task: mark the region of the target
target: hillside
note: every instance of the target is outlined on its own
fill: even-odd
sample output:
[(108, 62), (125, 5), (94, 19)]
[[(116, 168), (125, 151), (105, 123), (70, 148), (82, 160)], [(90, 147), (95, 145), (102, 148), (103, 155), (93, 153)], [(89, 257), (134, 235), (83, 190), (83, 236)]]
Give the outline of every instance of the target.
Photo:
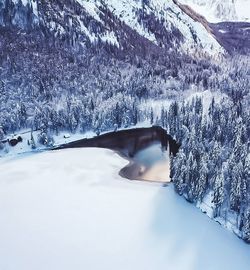
[(22, 1), (4, 0), (0, 7), (0, 24), (5, 27), (15, 27), (24, 30), (39, 30), (43, 34), (48, 32), (63, 39), (70, 39), (71, 44), (83, 47), (90, 43), (108, 43), (122, 50), (134, 47), (135, 39), (140, 43), (151, 44), (161, 48), (174, 48), (185, 51), (197, 48), (210, 54), (219, 53), (223, 51), (215, 39), (204, 28), (200, 23), (195, 22), (186, 14), (172, 1), (155, 0), (147, 1), (138, 1), (134, 0), (117, 2), (112, 0), (91, 0), (85, 1), (75, 0), (59, 1), (55, 2), (51, 1), (29, 0)]

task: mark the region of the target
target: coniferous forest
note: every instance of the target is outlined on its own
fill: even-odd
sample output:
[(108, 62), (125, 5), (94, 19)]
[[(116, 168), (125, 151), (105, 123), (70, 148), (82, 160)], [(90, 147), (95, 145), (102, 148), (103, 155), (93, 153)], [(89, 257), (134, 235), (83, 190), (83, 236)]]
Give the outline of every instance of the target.
[[(67, 5), (72, 5), (64, 21), (52, 15), (56, 4), (50, 9), (41, 0), (40, 9), (44, 4), (43, 16), (56, 23), (57, 27), (64, 27), (66, 32), (60, 36), (56, 30), (48, 31), (46, 23), (38, 27), (32, 15), (33, 9), (29, 7), (28, 12), (19, 0), (19, 6), (22, 15), (19, 19), (24, 20), (22, 16), (27, 17), (25, 27), (21, 28), (12, 25), (11, 16), (14, 8), (8, 0), (12, 12), (0, 14), (10, 24), (0, 24), (0, 153), (5, 153), (6, 149), (5, 139), (24, 130), (39, 132), (39, 142), (31, 138), (30, 150), (35, 149), (37, 144), (53, 147), (53, 137), (61, 132), (82, 133), (93, 131), (97, 134), (107, 131), (131, 127), (145, 123), (162, 126), (181, 146), (177, 155), (171, 157), (171, 176), (176, 192), (208, 214), (212, 218), (233, 231), (246, 242), (250, 243), (250, 154), (249, 150), (250, 126), (250, 60), (248, 55), (233, 52), (226, 52), (215, 55), (208, 54), (199, 47), (179, 50), (180, 45), (184, 38), (179, 30), (173, 26), (168, 32), (163, 26), (165, 22), (151, 12), (147, 12), (147, 1), (143, 1), (142, 9), (137, 10), (138, 21), (148, 33), (155, 32), (157, 37), (157, 45), (150, 42), (122, 21), (104, 6), (102, 10), (102, 18), (105, 22), (105, 27), (84, 13), (75, 1), (68, 1)], [(72, 18), (72, 12), (82, 17), (90, 32), (101, 34), (108, 29), (114, 29), (114, 33), (121, 31), (119, 35), (121, 46), (99, 38), (91, 42), (90, 38), (82, 37)], [(192, 37), (196, 40), (196, 34), (192, 27)], [(153, 106), (153, 102), (160, 104), (160, 108)]]

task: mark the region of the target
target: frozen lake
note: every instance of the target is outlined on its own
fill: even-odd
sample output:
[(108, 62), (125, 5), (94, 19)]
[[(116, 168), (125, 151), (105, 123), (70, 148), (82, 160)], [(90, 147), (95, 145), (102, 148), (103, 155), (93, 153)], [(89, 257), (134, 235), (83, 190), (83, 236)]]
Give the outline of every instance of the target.
[(250, 247), (242, 241), (203, 214), (196, 208), (174, 193), (172, 186), (162, 187), (163, 184), (132, 181), (121, 178), (118, 171), (129, 162), (109, 150), (90, 148), (69, 149), (32, 155), (6, 162), (0, 159), (0, 269), (15, 270), (76, 270), (80, 269), (93, 270), (164, 270), (168, 269), (175, 270), (236, 270), (249, 270), (250, 260)]
[(162, 147), (161, 143), (157, 142), (154, 142), (149, 145), (136, 153), (133, 157), (129, 159), (131, 163), (121, 170), (121, 175), (126, 178), (130, 179), (144, 180), (154, 182), (158, 182), (167, 183), (171, 180), (169, 176), (170, 172), (169, 151)]

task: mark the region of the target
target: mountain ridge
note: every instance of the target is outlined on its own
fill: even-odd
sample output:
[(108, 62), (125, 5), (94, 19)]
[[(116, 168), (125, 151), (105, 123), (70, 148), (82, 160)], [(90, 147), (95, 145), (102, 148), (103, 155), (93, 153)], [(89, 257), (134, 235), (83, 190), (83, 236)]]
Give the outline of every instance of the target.
[(73, 43), (78, 41), (78, 44), (88, 43), (95, 44), (99, 42), (108, 43), (121, 49), (132, 40), (127, 38), (129, 32), (133, 31), (142, 38), (155, 45), (162, 48), (175, 49), (185, 52), (189, 52), (198, 50), (211, 55), (223, 53), (223, 49), (217, 41), (200, 22), (194, 20), (187, 14), (173, 1), (155, 0), (138, 2), (134, 0), (117, 2), (112, 0), (104, 0), (106, 1), (94, 0), (85, 1), (79, 0), (72, 0), (52, 2), (44, 2), (40, 0), (5, 0), (0, 7), (0, 24), (5, 27), (16, 27), (25, 30), (30, 30), (38, 28), (51, 32), (56, 36), (64, 37), (70, 35)]
[(250, 5), (250, 0), (226, 0), (220, 1), (222, 0), (178, 0), (183, 4), (185, 4), (189, 6), (205, 17), (210, 23), (229, 22), (250, 22), (250, 17), (248, 12)]

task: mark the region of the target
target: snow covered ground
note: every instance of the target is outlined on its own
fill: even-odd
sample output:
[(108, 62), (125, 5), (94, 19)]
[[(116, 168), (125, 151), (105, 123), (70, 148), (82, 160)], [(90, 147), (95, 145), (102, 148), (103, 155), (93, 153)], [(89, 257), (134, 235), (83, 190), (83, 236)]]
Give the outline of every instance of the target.
[(196, 208), (174, 193), (172, 186), (163, 187), (159, 184), (124, 180), (118, 174), (119, 170), (128, 163), (109, 149), (72, 149), (34, 154), (8, 160), (4, 158), (0, 159), (0, 269), (17, 270), (72, 270), (83, 269), (94, 270), (98, 269), (117, 270), (159, 270), (163, 269), (180, 270), (212, 270), (233, 269), (248, 270), (250, 263), (250, 247), (241, 240), (202, 213)]

